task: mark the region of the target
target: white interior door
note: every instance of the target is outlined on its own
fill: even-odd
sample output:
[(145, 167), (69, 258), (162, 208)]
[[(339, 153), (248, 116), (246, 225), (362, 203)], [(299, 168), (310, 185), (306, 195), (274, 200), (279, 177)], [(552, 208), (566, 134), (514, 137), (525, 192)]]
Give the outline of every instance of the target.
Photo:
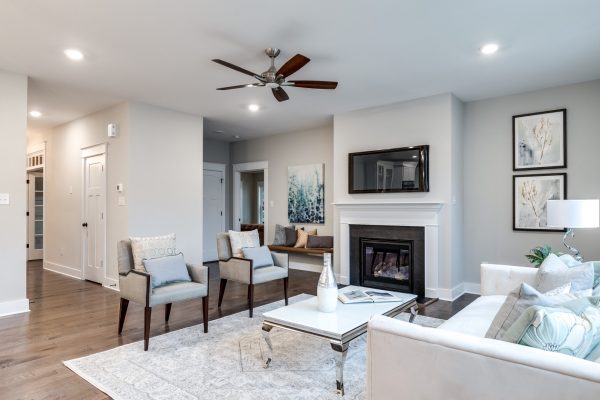
[(225, 214), (223, 209), (224, 199), (224, 183), (224, 176), (223, 171), (208, 170), (204, 169), (203, 194), (203, 262), (218, 260), (216, 244), (216, 237), (218, 233), (225, 231)]
[(42, 172), (28, 173), (28, 260), (36, 260), (43, 259), (43, 240), (44, 218), (44, 184)]
[(103, 284), (105, 275), (106, 221), (106, 181), (105, 154), (85, 158), (84, 169), (84, 219), (83, 226), (84, 234), (83, 249), (84, 271), (84, 279)]

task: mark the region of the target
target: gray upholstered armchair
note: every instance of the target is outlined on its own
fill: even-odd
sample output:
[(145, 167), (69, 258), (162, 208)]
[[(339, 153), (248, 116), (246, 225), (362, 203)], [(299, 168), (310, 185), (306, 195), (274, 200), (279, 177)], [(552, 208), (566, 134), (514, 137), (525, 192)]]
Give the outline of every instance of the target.
[(289, 262), (287, 254), (271, 252), (273, 260), (273, 265), (254, 268), (252, 260), (238, 257), (233, 257), (228, 233), (219, 233), (217, 236), (217, 245), (219, 260), (220, 275), (221, 279), (218, 304), (219, 308), (221, 305), (227, 281), (231, 280), (248, 285), (248, 297), (249, 315), (252, 319), (253, 310), (254, 285), (271, 281), (282, 279), (283, 281), (285, 305), (288, 305), (288, 270)]
[(121, 299), (118, 332), (120, 336), (130, 300), (145, 306), (144, 329), (144, 351), (148, 350), (152, 306), (165, 304), (165, 321), (168, 322), (170, 314), (172, 303), (197, 298), (202, 298), (204, 332), (208, 332), (208, 270), (206, 266), (187, 264), (187, 268), (192, 281), (170, 284), (152, 289), (151, 282), (151, 275), (146, 272), (133, 269), (133, 256), (130, 240), (123, 240), (118, 243), (119, 286)]

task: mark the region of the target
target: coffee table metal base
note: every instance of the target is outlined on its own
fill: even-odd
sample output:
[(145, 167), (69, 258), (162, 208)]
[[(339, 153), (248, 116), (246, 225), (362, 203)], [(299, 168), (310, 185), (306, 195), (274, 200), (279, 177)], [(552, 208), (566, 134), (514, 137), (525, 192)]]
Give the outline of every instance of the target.
[[(301, 333), (307, 334), (329, 340), (331, 347), (335, 354), (336, 376), (336, 385), (337, 393), (342, 396), (344, 395), (344, 387), (343, 374), (344, 366), (350, 341), (366, 332), (366, 324), (348, 333), (343, 340), (336, 340), (317, 334), (311, 332), (282, 325), (269, 321), (264, 321), (262, 327), (262, 335), (267, 347), (267, 353), (264, 368), (268, 368), (272, 360), (272, 341), (270, 335), (271, 330), (275, 327)], [(408, 321), (412, 323), (418, 312), (416, 301), (411, 301), (383, 315), (393, 317), (406, 310), (410, 310), (411, 315)]]

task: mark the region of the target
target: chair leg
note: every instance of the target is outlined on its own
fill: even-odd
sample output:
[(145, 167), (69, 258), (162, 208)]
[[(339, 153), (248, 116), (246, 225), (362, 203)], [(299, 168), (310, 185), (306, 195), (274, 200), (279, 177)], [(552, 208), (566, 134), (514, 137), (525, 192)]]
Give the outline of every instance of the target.
[(247, 304), (249, 308), (250, 306), (251, 290), (251, 285), (248, 285), (247, 292)]
[(167, 303), (165, 306), (165, 322), (168, 322), (169, 320), (171, 311), (172, 303)]
[(119, 325), (118, 326), (118, 332), (119, 336), (122, 333), (124, 322), (128, 308), (129, 300), (122, 298), (120, 300)]
[(221, 279), (220, 284), (219, 296), (218, 301), (218, 307), (221, 307), (223, 297), (227, 281), (226, 279)]
[(208, 296), (206, 296), (202, 298), (203, 316), (204, 329), (204, 333), (207, 333), (208, 331)]
[(284, 292), (285, 304), (287, 307), (288, 303), (288, 277), (284, 278), (283, 279)]
[(144, 326), (144, 351), (148, 351), (149, 341), (150, 330), (151, 314), (152, 308), (150, 307), (145, 307)]
[(255, 285), (251, 284), (249, 286), (249, 317), (252, 318), (253, 318), (253, 308), (254, 286)]

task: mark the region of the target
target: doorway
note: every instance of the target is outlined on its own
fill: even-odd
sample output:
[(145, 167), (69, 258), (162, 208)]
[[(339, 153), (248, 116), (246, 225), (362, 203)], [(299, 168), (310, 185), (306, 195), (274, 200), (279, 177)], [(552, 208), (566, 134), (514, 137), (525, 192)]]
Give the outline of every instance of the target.
[(233, 225), (235, 230), (239, 231), (248, 226), (252, 229), (258, 224), (260, 237), (268, 238), (268, 162), (265, 161), (261, 162), (253, 162), (233, 165), (233, 212), (234, 216)]
[(203, 261), (208, 262), (218, 260), (216, 241), (217, 234), (225, 231), (226, 211), (225, 195), (226, 181), (226, 168), (225, 164), (209, 163), (204, 163), (203, 186)]
[(82, 150), (83, 180), (83, 198), (82, 247), (83, 269), (84, 279), (104, 285), (105, 276), (106, 242), (106, 145), (100, 145)]
[(35, 260), (42, 260), (44, 257), (44, 233), (45, 205), (44, 180), (45, 154), (45, 143), (41, 143), (33, 146), (28, 146), (27, 153), (27, 200), (27, 257), (28, 261)]

